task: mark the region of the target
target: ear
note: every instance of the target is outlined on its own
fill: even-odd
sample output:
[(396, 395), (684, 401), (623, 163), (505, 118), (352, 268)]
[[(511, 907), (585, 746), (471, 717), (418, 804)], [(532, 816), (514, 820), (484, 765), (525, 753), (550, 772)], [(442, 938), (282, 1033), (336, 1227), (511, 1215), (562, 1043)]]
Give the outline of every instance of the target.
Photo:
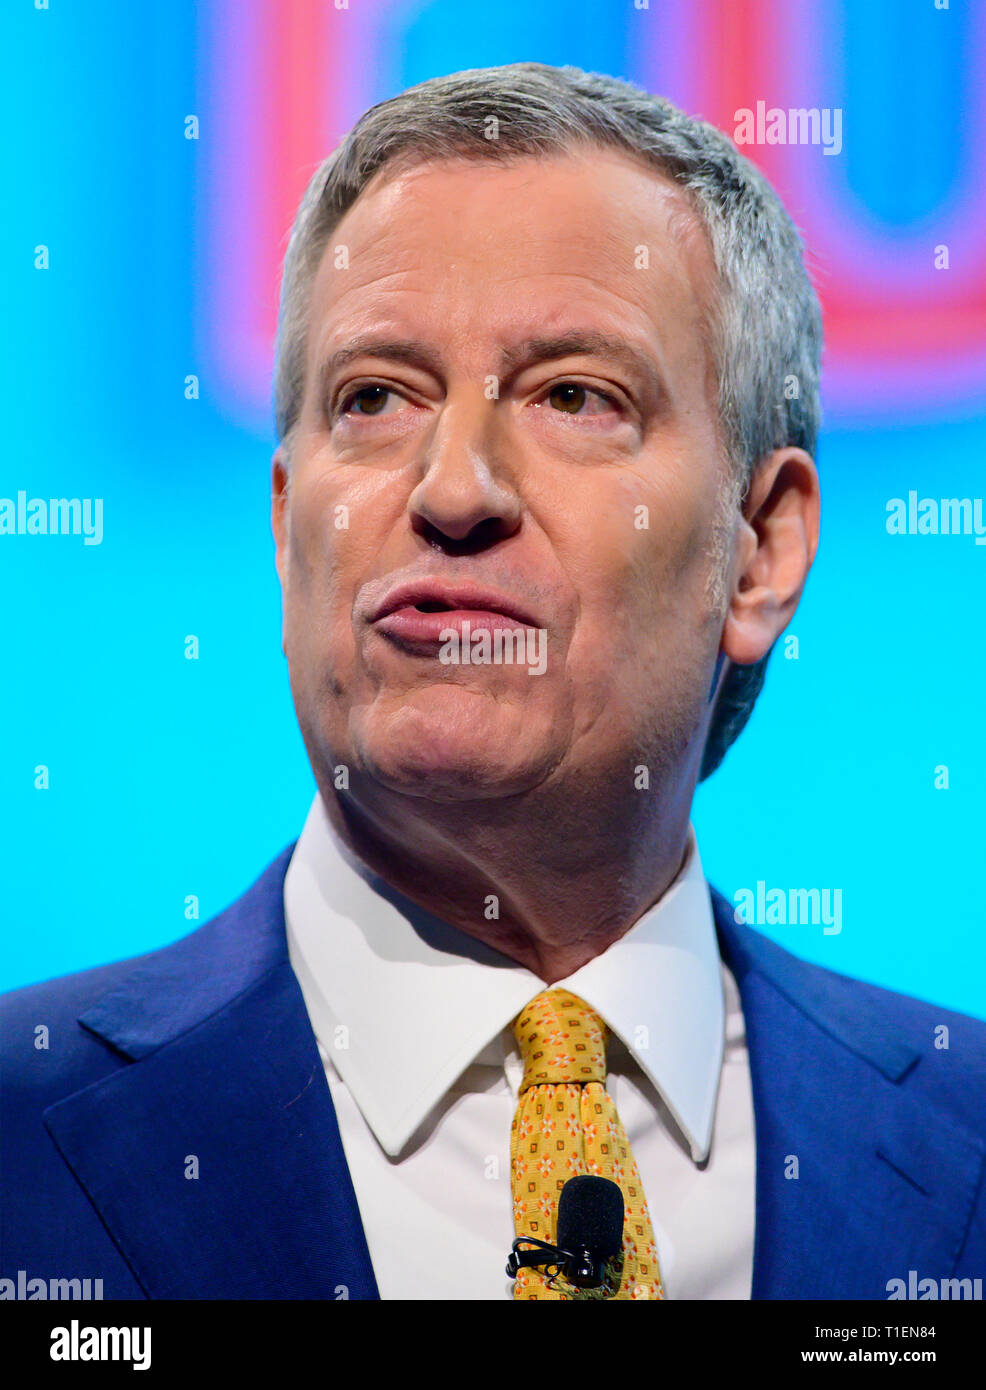
[(273, 456), (271, 482), (271, 524), (276, 546), (275, 563), (282, 586), (285, 582), (288, 535), (288, 521), (287, 512), (290, 490), (290, 473), (283, 445), (280, 445)]
[(284, 617), (287, 598), (287, 578), (289, 569), (288, 550), (290, 529), (287, 511), (290, 493), (290, 472), (283, 446), (279, 446), (273, 457), (271, 481), (271, 524), (276, 546), (275, 563), (281, 588), (282, 602), (282, 650), (287, 656)]
[(812, 458), (801, 448), (784, 447), (763, 458), (751, 482), (737, 536), (733, 585), (720, 648), (731, 661), (741, 665), (753, 664), (766, 655), (795, 612), (817, 549), (820, 505), (818, 474)]

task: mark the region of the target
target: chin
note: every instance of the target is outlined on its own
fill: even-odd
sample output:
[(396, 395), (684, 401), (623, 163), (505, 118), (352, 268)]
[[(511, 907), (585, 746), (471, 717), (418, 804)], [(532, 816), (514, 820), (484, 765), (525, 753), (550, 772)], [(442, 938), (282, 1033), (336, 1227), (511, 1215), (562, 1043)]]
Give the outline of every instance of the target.
[(446, 689), (434, 703), (418, 694), (394, 706), (376, 704), (360, 709), (350, 733), (358, 765), (367, 776), (391, 790), (437, 801), (459, 801), (517, 795), (537, 785), (557, 762), (551, 725), (546, 721), (539, 737), (538, 721), (520, 706), (512, 707), (465, 689), (454, 695)]

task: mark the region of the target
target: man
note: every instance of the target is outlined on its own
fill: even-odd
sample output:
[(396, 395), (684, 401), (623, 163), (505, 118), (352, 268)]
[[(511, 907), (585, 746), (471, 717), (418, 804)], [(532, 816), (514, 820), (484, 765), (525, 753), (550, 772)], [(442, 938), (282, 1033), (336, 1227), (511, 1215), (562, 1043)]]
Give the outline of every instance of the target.
[(286, 255), (278, 352), (272, 514), (292, 693), (319, 792), (301, 836), (235, 905), (189, 937), (149, 956), (22, 991), (6, 1000), (6, 1275), (101, 1277), (106, 1298), (570, 1298), (576, 1289), (548, 1265), (503, 1272), (512, 1240), (529, 1253), (557, 1240), (559, 1198), (570, 1176), (608, 1177), (622, 1192), (622, 1248), (602, 1290), (617, 1298), (888, 1298), (907, 1277), (978, 1278), (986, 1271), (984, 1025), (802, 963), (744, 925), (706, 883), (689, 817), (695, 783), (715, 768), (748, 716), (770, 651), (797, 605), (816, 549), (819, 314), (794, 229), (769, 186), (721, 134), (624, 83), (526, 63), (433, 80), (371, 110), (310, 181)]

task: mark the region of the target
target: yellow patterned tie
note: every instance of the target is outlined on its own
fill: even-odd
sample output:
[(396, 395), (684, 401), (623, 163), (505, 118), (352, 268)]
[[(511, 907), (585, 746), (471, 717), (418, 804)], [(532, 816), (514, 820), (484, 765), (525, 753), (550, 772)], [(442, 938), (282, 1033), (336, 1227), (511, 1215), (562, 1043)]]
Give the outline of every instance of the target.
[[(657, 1252), (640, 1176), (614, 1103), (605, 1089), (607, 1026), (585, 1002), (565, 989), (543, 991), (527, 1005), (512, 1025), (525, 1064), (518, 1105), (511, 1132), (511, 1169), (516, 1233), (553, 1244), (556, 1240), (558, 1200), (563, 1184), (571, 1177), (587, 1174), (612, 1179), (622, 1188), (625, 1206), (622, 1277), (615, 1299), (664, 1299)], [(564, 1301), (572, 1296), (549, 1286), (541, 1269), (521, 1268), (516, 1277), (514, 1298)]]

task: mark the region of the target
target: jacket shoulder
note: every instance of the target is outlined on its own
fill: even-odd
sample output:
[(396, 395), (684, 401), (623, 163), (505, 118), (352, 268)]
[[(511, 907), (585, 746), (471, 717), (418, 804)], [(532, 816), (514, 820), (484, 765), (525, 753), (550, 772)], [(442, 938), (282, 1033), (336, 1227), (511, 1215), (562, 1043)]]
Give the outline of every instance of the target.
[(746, 924), (736, 922), (732, 904), (712, 888), (713, 906), (723, 954), (736, 976), (745, 1002), (744, 978), (752, 973), (763, 977), (805, 1016), (859, 1056), (871, 1061), (892, 1080), (905, 1082), (912, 1095), (942, 1105), (975, 1133), (986, 1135), (986, 1021), (953, 1009), (844, 974), (800, 958)]
[(79, 1017), (139, 966), (171, 948), (84, 970), (15, 990), (0, 996), (0, 1062), (5, 1106), (18, 1107), (34, 1094), (45, 1104), (116, 1069), (124, 1060), (80, 1025)]
[[(114, 1048), (99, 1031), (86, 1026), (87, 1017), (97, 1018), (106, 1001), (127, 997), (166, 998), (173, 991), (168, 1007), (178, 1012), (182, 998), (193, 1004), (188, 982), (222, 975), (226, 959), (235, 953), (237, 966), (244, 975), (264, 964), (263, 952), (270, 939), (249, 930), (255, 919), (268, 917), (293, 845), (275, 860), (238, 900), (188, 934), (156, 950), (0, 994), (0, 1064), (4, 1108), (18, 1110), (29, 1103), (46, 1105), (109, 1074), (133, 1058), (133, 1051)], [(235, 968), (225, 973), (227, 981)]]

